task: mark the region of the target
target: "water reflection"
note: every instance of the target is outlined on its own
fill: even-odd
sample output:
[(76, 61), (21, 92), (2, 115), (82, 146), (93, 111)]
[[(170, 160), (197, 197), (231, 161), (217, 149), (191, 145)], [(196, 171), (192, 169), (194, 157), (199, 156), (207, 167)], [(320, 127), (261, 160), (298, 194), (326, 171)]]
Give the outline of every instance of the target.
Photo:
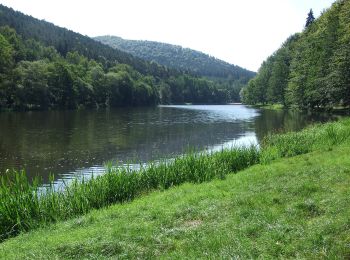
[(259, 142), (269, 133), (278, 133), (292, 131), (297, 131), (304, 128), (308, 125), (319, 122), (325, 122), (338, 119), (344, 115), (339, 114), (321, 113), (303, 112), (288, 110), (260, 110), (260, 116), (255, 118), (254, 126), (256, 135)]
[(201, 150), (216, 150), (238, 143), (257, 143), (269, 132), (284, 130), (294, 130), (299, 129), (311, 122), (329, 120), (329, 116), (305, 114), (295, 112), (259, 110), (239, 105), (229, 105), (225, 106), (162, 106), (151, 108), (130, 108), (107, 110), (57, 111), (16, 113), (18, 112), (0, 113), (0, 171), (10, 168), (20, 169), (25, 168), (30, 177), (39, 173), (46, 181), (50, 173), (59, 174), (58, 178), (69, 178), (74, 174), (100, 174), (104, 164), (107, 160), (123, 164), (130, 162), (145, 162), (162, 158), (171, 158), (183, 153), (190, 148)]

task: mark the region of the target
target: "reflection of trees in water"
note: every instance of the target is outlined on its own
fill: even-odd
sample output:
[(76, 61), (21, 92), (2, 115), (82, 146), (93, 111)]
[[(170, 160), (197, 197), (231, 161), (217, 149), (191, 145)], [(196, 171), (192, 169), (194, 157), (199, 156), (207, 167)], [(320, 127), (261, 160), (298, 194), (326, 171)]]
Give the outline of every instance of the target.
[(258, 141), (261, 142), (264, 137), (265, 136), (270, 133), (275, 133), (291, 131), (297, 131), (313, 123), (320, 122), (324, 122), (335, 119), (339, 117), (339, 115), (332, 114), (326, 113), (317, 113), (305, 112), (286, 110), (261, 110), (260, 116), (255, 118), (255, 130)]

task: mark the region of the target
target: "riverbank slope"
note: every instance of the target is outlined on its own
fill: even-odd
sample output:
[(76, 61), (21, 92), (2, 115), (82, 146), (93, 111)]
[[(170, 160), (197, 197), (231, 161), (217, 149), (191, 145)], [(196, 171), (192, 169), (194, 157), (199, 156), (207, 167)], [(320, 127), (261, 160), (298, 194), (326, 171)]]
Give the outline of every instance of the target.
[[(129, 203), (114, 205), (107, 208), (93, 211), (81, 217), (51, 225), (16, 237), (0, 244), (0, 258), (8, 259), (29, 258), (37, 259), (88, 258), (143, 258), (160, 257), (183, 258), (224, 257), (261, 258), (348, 258), (350, 254), (350, 188), (350, 145), (348, 137), (339, 141), (340, 135), (334, 135), (336, 124), (329, 124), (325, 131), (330, 138), (324, 140), (324, 145), (308, 153), (289, 158), (275, 159), (273, 146), (261, 159), (262, 164), (253, 166), (234, 175), (230, 174), (223, 180), (216, 180), (202, 184), (186, 184), (163, 191), (156, 191), (136, 199)], [(283, 139), (274, 138), (278, 153), (283, 156)], [(302, 154), (308, 150), (294, 150), (295, 154)], [(316, 139), (321, 136), (316, 132), (312, 132)], [(346, 120), (342, 125), (349, 126), (350, 121)], [(295, 134), (295, 142), (302, 140)]]

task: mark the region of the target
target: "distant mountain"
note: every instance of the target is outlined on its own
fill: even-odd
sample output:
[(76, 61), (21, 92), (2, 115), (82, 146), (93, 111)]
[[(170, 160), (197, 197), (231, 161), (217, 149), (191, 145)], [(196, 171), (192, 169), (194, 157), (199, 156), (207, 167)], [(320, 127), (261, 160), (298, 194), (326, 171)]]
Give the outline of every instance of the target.
[(152, 41), (128, 40), (114, 36), (101, 36), (93, 38), (98, 41), (120, 50), (130, 53), (136, 56), (149, 61), (154, 61), (169, 68), (173, 68), (194, 73), (197, 75), (215, 78), (222, 78), (247, 83), (249, 79), (255, 76), (255, 73), (237, 66), (231, 64), (198, 51), (187, 48), (183, 48), (180, 46)]

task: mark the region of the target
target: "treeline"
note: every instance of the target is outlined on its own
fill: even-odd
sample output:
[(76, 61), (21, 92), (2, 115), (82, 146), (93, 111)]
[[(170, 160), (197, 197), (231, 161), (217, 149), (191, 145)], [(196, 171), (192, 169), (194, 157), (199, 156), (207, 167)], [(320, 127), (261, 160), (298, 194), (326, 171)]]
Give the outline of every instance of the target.
[(255, 73), (237, 66), (231, 64), (201, 52), (175, 45), (164, 43), (151, 41), (133, 40), (127, 40), (114, 36), (100, 36), (95, 38), (96, 40), (113, 47), (114, 48), (122, 50), (149, 61), (154, 61), (162, 65), (169, 67), (191, 72), (201, 76), (215, 77), (220, 78), (227, 78), (247, 83), (249, 79), (253, 77)]
[(231, 98), (230, 93), (225, 84), (187, 74), (136, 58), (131, 55), (104, 45), (84, 36), (22, 14), (0, 5), (0, 25), (5, 25), (0, 28), (0, 109), (42, 109), (92, 107), (121, 106), (136, 106), (153, 105), (159, 103), (227, 103)]
[(229, 102), (231, 99), (230, 93), (225, 87), (225, 86), (209, 80), (188, 75), (186, 74), (176, 77), (171, 77), (167, 80), (160, 84), (160, 99), (162, 104), (169, 104), (173, 103), (178, 104), (186, 103), (203, 104), (221, 104)]
[(189, 102), (194, 103), (226, 103), (229, 98), (228, 91), (220, 89), (220, 85), (204, 79), (186, 75), (171, 76), (165, 79), (141, 74), (129, 65), (117, 63), (105, 69), (104, 64), (87, 58), (76, 52), (69, 52), (63, 57), (54, 47), (47, 47), (34, 40), (23, 40), (21, 36), (17, 34), (15, 30), (9, 27), (0, 27), (0, 109), (43, 109), (91, 107), (142, 106), (148, 105)]
[(218, 82), (229, 92), (230, 100), (236, 102), (240, 101), (239, 93), (243, 86), (247, 84), (250, 79), (256, 75), (256, 73), (228, 63), (219, 59), (210, 56), (201, 52), (175, 45), (151, 41), (127, 40), (114, 36), (98, 36), (95, 39), (116, 49), (122, 50), (136, 56), (149, 61), (152, 63), (157, 63), (165, 66), (169, 68), (174, 68), (181, 71), (199, 76), (208, 78), (211, 80)]
[(117, 64), (105, 71), (101, 63), (91, 60), (75, 52), (68, 52), (65, 58), (59, 54), (54, 47), (46, 47), (34, 40), (24, 40), (12, 29), (8, 27), (0, 27), (0, 107), (7, 109), (37, 109), (60, 108), (76, 108), (82, 106), (86, 107), (136, 105), (148, 105), (157, 103), (157, 92), (152, 78), (141, 75), (130, 66), (123, 64)]
[(0, 26), (8, 26), (16, 30), (17, 33), (25, 40), (32, 39), (41, 43), (45, 46), (51, 46), (56, 49), (59, 54), (66, 56), (68, 52), (75, 52), (75, 51), (89, 59), (93, 59), (102, 64), (104, 68), (111, 67), (116, 63), (120, 63), (129, 65), (142, 74), (150, 74), (159, 77), (166, 77), (180, 73), (174, 70), (170, 71), (169, 69), (154, 63), (152, 64), (146, 61), (122, 51), (113, 49), (113, 48), (95, 41), (88, 37), (64, 28), (58, 27), (51, 23), (31, 17), (0, 4)]
[(292, 36), (271, 56), (264, 62), (258, 72), (258, 75), (248, 83), (247, 87), (243, 89), (241, 93), (244, 102), (248, 104), (272, 104), (279, 103), (289, 107), (297, 107), (303, 109), (331, 109), (338, 106), (346, 107), (350, 105), (350, 1), (346, 0), (339, 0), (333, 4), (331, 8), (322, 14), (318, 19), (314, 21), (309, 17), (307, 21), (307, 26), (303, 32)]

